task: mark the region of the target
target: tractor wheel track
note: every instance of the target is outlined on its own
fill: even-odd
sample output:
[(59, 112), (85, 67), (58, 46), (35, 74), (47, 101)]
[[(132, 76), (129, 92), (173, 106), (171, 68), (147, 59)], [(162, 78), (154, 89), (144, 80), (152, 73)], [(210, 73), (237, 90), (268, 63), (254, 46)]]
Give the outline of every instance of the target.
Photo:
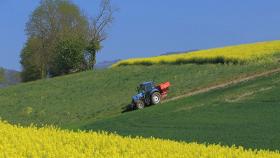
[(192, 96), (203, 93), (218, 89), (234, 85), (247, 81), (256, 79), (257, 78), (262, 77), (269, 76), (273, 74), (278, 73), (280, 72), (280, 68), (276, 68), (271, 70), (263, 72), (250, 75), (232, 80), (219, 84), (218, 84), (204, 88), (203, 88), (196, 90), (192, 90), (191, 92), (185, 93), (185, 94), (170, 98), (163, 101), (161, 102), (164, 103), (176, 100), (183, 98)]

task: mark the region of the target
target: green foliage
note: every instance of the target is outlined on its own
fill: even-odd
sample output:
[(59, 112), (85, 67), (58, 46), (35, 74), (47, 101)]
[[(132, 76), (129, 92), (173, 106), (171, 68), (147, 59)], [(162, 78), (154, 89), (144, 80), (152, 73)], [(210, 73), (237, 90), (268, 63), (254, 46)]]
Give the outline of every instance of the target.
[(23, 68), (22, 72), (21, 73), (21, 78), (23, 82), (32, 81), (39, 79), (41, 79), (41, 73), (40, 66), (42, 63), (38, 62), (41, 60), (37, 58), (41, 58), (36, 54), (36, 51), (40, 50), (40, 45), (39, 41), (35, 38), (30, 38), (25, 45), (25, 46), (21, 52), (21, 61), (20, 61)]
[(95, 64), (96, 64), (96, 54), (101, 48), (101, 46), (100, 41), (99, 41), (95, 39), (94, 39), (92, 40), (91, 40), (88, 44), (86, 48), (86, 58), (85, 58), (87, 65), (88, 69), (93, 69)]
[(87, 32), (88, 23), (87, 19), (81, 12), (78, 6), (67, 0), (42, 0), (40, 4), (33, 12), (26, 26), (26, 31), (29, 37), (41, 37), (46, 43), (43, 44), (54, 47), (54, 44), (60, 35), (60, 38), (68, 35), (69, 34), (75, 34), (85, 36)]
[(52, 76), (57, 76), (71, 73), (72, 72), (77, 72), (85, 69), (85, 66), (83, 65), (84, 61), (84, 55), (83, 50), (84, 52), (85, 43), (83, 40), (79, 39), (71, 38), (73, 39), (68, 39), (59, 41), (55, 50), (56, 54), (50, 71)]
[[(101, 48), (101, 41), (106, 40), (106, 36), (105, 30), (112, 21), (112, 15), (113, 11), (111, 7), (110, 0), (101, 0), (100, 13), (92, 20), (82, 13), (78, 6), (68, 0), (42, 0), (39, 5), (32, 13), (26, 25), (26, 32), (28, 36), (27, 45), (23, 48), (21, 58), (21, 63), (23, 67), (23, 81), (30, 81), (45, 78), (50, 76), (50, 74), (58, 75), (67, 74), (71, 71), (76, 71), (75, 72), (86, 69), (92, 69), (96, 61), (96, 54)], [(75, 44), (67, 39), (82, 39)], [(77, 51), (85, 53), (83, 56), (83, 60), (80, 59), (80, 53), (72, 53)], [(34, 40), (37, 41), (35, 45), (29, 43)], [(77, 46), (79, 47), (74, 50), (73, 45)], [(83, 65), (83, 69), (77, 68)], [(71, 62), (66, 64), (66, 60)], [(67, 49), (72, 51), (64, 51)], [(32, 57), (32, 60), (28, 59)], [(69, 46), (69, 48), (65, 47)]]
[(23, 82), (34, 81), (41, 78), (41, 76), (40, 72), (36, 66), (31, 64), (26, 64), (28, 65), (24, 66), (25, 68), (21, 73), (21, 78)]
[[(88, 23), (87, 19), (81, 12), (77, 6), (71, 2), (66, 0), (58, 0), (54, 1), (50, 0), (43, 0), (37, 8), (33, 11), (32, 15), (26, 25), (26, 31), (28, 36), (28, 40), (26, 46), (22, 51), (21, 61), (23, 68), (23, 72), (22, 76), (24, 81), (29, 81), (47, 77), (51, 70), (50, 67), (61, 68), (61, 70), (56, 70), (58, 71), (57, 75), (58, 75), (70, 68), (66, 67), (60, 67), (64, 61), (60, 61), (59, 66), (51, 65), (57, 61), (57, 57), (61, 51), (57, 47), (63, 48), (68, 45), (60, 41), (72, 38), (85, 40), (87, 35)], [(72, 58), (73, 54), (67, 56)], [(58, 47), (58, 43), (63, 45)], [(84, 50), (85, 46), (81, 49)], [(69, 49), (74, 49), (72, 48), (66, 48)]]
[(61, 28), (62, 29), (58, 29), (58, 34), (61, 36), (60, 39), (64, 39), (65, 37), (69, 37), (69, 35), (73, 35), (77, 37), (81, 37), (86, 38), (88, 30), (88, 20), (86, 16), (82, 13), (78, 6), (74, 4), (69, 1), (64, 1), (66, 0), (59, 2), (57, 12), (58, 10), (59, 17), (57, 20), (57, 24), (58, 22)]

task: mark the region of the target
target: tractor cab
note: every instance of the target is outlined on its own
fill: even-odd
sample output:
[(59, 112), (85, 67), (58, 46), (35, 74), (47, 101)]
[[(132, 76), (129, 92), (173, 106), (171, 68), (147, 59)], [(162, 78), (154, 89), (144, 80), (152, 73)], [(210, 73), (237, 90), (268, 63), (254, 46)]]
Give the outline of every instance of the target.
[(137, 92), (140, 93), (146, 93), (152, 91), (154, 88), (154, 83), (152, 82), (145, 82), (141, 84), (137, 87)]
[(131, 108), (134, 109), (143, 109), (145, 106), (150, 105), (155, 105), (159, 103), (160, 103), (161, 99), (165, 97), (166, 97), (168, 88), (170, 85), (170, 83), (168, 82), (161, 84), (160, 84), (157, 86), (155, 86), (154, 82), (150, 81), (148, 82), (144, 82), (140, 84), (137, 88), (137, 92), (139, 92), (134, 96), (132, 98)]

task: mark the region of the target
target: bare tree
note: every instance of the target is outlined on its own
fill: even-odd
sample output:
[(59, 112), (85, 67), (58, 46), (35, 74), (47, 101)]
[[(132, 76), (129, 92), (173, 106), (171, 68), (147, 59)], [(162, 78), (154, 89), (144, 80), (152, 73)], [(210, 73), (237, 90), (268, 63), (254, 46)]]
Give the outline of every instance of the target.
[(98, 13), (96, 17), (92, 18), (89, 24), (89, 31), (88, 36), (89, 44), (87, 50), (87, 59), (88, 69), (93, 69), (96, 62), (96, 53), (102, 48), (101, 43), (103, 41), (108, 37), (107, 34), (107, 29), (112, 23), (114, 19), (113, 15), (118, 9), (113, 7), (110, 0), (101, 0), (100, 7)]

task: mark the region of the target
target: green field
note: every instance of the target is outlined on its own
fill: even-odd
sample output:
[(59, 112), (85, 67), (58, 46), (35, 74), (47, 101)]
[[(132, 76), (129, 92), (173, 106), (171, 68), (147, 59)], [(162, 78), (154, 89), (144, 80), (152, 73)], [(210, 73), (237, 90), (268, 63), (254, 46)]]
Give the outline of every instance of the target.
[(220, 143), (224, 145), (240, 145), (249, 148), (280, 150), (280, 129), (278, 125), (280, 121), (280, 100), (279, 96), (280, 88), (280, 74), (276, 74), (266, 77), (259, 78), (220, 89), (185, 98), (172, 101), (137, 111), (122, 113), (123, 109), (129, 104), (138, 84), (144, 81), (154, 81), (158, 83), (168, 81), (172, 82), (168, 98), (175, 97), (204, 88), (268, 71), (279, 67), (279, 57), (275, 56), (275, 60), (243, 64), (175, 64), (144, 66), (144, 65), (125, 66), (114, 68), (84, 72), (55, 78), (20, 84), (15, 86), (11, 86), (0, 90), (0, 118), (11, 123), (25, 125), (34, 124), (38, 126), (45, 125), (54, 125), (64, 128), (76, 130), (103, 130), (124, 135), (154, 137), (191, 142), (210, 143)]
[(77, 129), (98, 120), (109, 117), (121, 114), (122, 108), (131, 102), (131, 96), (135, 94), (135, 89), (138, 84), (143, 81), (152, 80), (159, 82), (170, 81), (172, 85), (169, 97), (180, 95), (198, 88), (205, 87), (209, 85), (222, 82), (257, 72), (261, 72), (278, 66), (278, 63), (271, 63), (265, 65), (261, 64), (239, 65), (230, 65), (214, 64), (196, 65), (192, 64), (188, 65), (176, 65), (138, 66), (132, 66), (89, 72), (80, 73), (57, 78), (32, 82), (15, 86), (0, 90), (0, 115), (2, 119), (7, 120), (12, 123), (20, 123), (24, 125), (33, 123), (38, 125), (45, 124), (54, 124), (61, 127)]
[(280, 88), (280, 73), (272, 76), (258, 79), (233, 86), (190, 97), (151, 107), (140, 111), (130, 112), (117, 117), (99, 121), (85, 127), (87, 129), (112, 131), (124, 135), (128, 135), (150, 137), (150, 136), (168, 139), (187, 141), (190, 142), (211, 143), (227, 145), (241, 145), (245, 147), (252, 148), (280, 150), (280, 129), (279, 125), (280, 121), (280, 100), (279, 96)]

